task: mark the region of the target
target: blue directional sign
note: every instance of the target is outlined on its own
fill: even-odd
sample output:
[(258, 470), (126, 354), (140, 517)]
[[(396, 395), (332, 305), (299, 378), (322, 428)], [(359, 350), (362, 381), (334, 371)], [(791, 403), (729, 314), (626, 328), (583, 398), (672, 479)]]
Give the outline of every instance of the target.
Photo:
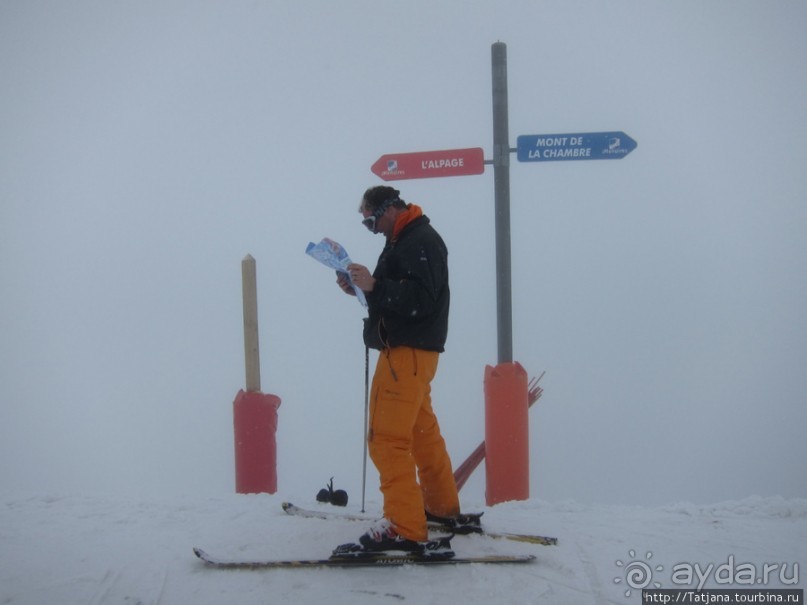
[(517, 138), (517, 161), (526, 162), (583, 160), (608, 159), (621, 159), (637, 147), (637, 142), (623, 132), (601, 132), (597, 133), (550, 134), (538, 135), (522, 135)]

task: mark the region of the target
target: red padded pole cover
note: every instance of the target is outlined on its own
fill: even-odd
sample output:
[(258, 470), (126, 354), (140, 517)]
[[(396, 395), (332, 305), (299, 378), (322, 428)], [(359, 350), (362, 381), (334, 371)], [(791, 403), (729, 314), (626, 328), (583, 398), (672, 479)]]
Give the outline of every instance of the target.
[(484, 383), (485, 399), (486, 498), (487, 506), (511, 500), (527, 500), (529, 496), (529, 473), (528, 382), (527, 373), (519, 363), (501, 363), (494, 367), (486, 366)]
[(274, 395), (240, 390), (233, 403), (235, 446), (236, 493), (275, 493), (277, 489), (276, 447), (277, 410), (281, 402), (280, 398)]

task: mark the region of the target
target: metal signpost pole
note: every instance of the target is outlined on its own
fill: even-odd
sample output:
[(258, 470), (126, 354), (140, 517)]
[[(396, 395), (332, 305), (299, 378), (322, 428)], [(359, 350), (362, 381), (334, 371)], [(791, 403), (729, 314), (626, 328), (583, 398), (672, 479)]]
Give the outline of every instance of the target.
[(510, 155), (508, 113), (507, 67), (506, 44), (499, 42), (492, 44), (492, 96), (493, 118), (493, 160), (494, 172), (496, 264), (498, 363), (508, 363), (513, 361), (512, 332), (511, 257), (510, 216)]

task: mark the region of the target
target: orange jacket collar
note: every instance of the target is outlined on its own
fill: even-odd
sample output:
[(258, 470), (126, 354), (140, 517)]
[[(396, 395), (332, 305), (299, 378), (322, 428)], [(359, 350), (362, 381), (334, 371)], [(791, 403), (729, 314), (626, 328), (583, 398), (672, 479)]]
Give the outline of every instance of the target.
[(398, 214), (393, 228), (392, 241), (397, 240), (398, 236), (405, 226), (423, 215), (422, 208), (414, 204), (409, 204), (405, 210)]

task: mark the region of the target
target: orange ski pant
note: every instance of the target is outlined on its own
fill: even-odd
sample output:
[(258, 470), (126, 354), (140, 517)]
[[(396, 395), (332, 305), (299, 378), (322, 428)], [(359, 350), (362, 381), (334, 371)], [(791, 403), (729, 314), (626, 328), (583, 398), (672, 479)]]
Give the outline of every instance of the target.
[(430, 384), (435, 375), (440, 353), (407, 347), (395, 347), (381, 351), (372, 381), (368, 441), (370, 455), (380, 475), (380, 487), (384, 500), (384, 515), (393, 525), (400, 535), (411, 540), (423, 541), (428, 538), (425, 510), (436, 515), (449, 517), (459, 514), (459, 499), (450, 461), (431, 402)]

